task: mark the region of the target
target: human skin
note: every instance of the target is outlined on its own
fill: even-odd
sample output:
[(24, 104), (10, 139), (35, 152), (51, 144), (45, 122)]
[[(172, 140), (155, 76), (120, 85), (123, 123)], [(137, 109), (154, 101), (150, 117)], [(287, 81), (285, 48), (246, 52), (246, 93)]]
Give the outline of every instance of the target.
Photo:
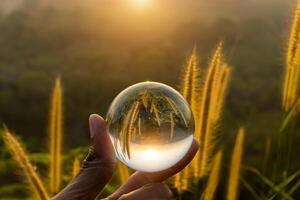
[[(82, 166), (78, 174), (65, 188), (52, 198), (52, 200), (90, 200), (95, 199), (109, 181), (114, 171), (116, 160), (112, 144), (108, 134), (108, 129), (105, 120), (97, 114), (91, 114), (89, 120), (91, 142), (91, 147), (89, 153), (84, 161)], [(195, 138), (188, 152), (182, 160), (172, 167), (166, 170), (160, 172), (150, 173), (137, 171), (130, 176), (126, 183), (119, 188), (104, 200), (166, 200), (172, 198), (172, 194), (169, 188), (162, 182), (182, 170), (194, 157), (198, 149), (198, 143)]]

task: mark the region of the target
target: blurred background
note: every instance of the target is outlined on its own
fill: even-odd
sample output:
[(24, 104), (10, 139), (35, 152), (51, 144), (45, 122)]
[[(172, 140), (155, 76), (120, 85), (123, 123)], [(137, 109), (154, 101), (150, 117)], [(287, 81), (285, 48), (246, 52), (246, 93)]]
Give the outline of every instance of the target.
[[(131, 84), (148, 80), (166, 83), (178, 89), (183, 65), (196, 44), (199, 55), (201, 67), (204, 71), (218, 41), (224, 40), (226, 62), (232, 66), (233, 72), (222, 120), (222, 141), (225, 147), (233, 143), (238, 127), (242, 125), (246, 128), (246, 138), (244, 163), (258, 167), (262, 161), (261, 150), (267, 137), (277, 133), (283, 118), (281, 108), (281, 96), (286, 46), (296, 1), (292, 0), (165, 0), (84, 0), (0, 0), (0, 121), (20, 136), (30, 153), (44, 152), (48, 150), (48, 131), (50, 95), (56, 76), (60, 75), (63, 87), (64, 101), (64, 126), (63, 151), (67, 154), (70, 150), (88, 146), (89, 142), (88, 129), (88, 117), (92, 112), (104, 116), (112, 100), (118, 93)], [(16, 175), (14, 165), (8, 161), (9, 157), (0, 142), (0, 187), (17, 182), (21, 179)], [(299, 133), (294, 142), (298, 148), (295, 152), (299, 152), (300, 137)], [(299, 158), (293, 163), (299, 168)]]

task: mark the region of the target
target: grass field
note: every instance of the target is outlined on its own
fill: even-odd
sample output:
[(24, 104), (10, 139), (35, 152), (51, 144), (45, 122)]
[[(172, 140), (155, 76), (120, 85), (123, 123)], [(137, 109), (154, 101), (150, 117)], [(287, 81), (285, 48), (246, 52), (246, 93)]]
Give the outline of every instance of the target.
[[(233, 200), (242, 199), (273, 200), (278, 199), (300, 199), (300, 166), (292, 159), (292, 155), (297, 153), (294, 140), (299, 133), (296, 127), (299, 122), (300, 100), (299, 90), (300, 56), (300, 3), (298, 3), (291, 26), (289, 38), (286, 45), (282, 45), (282, 52), (285, 56), (285, 64), (281, 73), (284, 80), (277, 80), (282, 87), (282, 91), (276, 91), (278, 95), (282, 94), (281, 106), (282, 118), (278, 130), (268, 137), (258, 142), (263, 146), (260, 152), (256, 152), (260, 157), (258, 164), (253, 166), (243, 161), (248, 157), (245, 144), (251, 137), (248, 131), (250, 125), (245, 126), (241, 123), (240, 128), (235, 131), (232, 145), (224, 145), (223, 140), (227, 134), (224, 130), (224, 111), (226, 107), (226, 100), (234, 78), (238, 74), (234, 73), (235, 66), (231, 66), (228, 62), (230, 54), (225, 50), (226, 41), (221, 40), (216, 44), (208, 58), (203, 58), (199, 52), (197, 45), (191, 47), (190, 54), (184, 63), (178, 83), (180, 92), (189, 104), (193, 112), (195, 120), (195, 131), (194, 136), (200, 143), (199, 150), (194, 159), (186, 168), (165, 182), (171, 187), (176, 199), (206, 200), (221, 199)], [(44, 135), (48, 143), (48, 151), (32, 154), (26, 150), (26, 138), (20, 138), (17, 132), (12, 131), (15, 127), (3, 127), (1, 133), (5, 150), (5, 162), (9, 162), (13, 157), (12, 165), (17, 165), (18, 171), (17, 176), (23, 177), (18, 181), (26, 184), (8, 183), (0, 187), (0, 198), (7, 199), (20, 199), (17, 194), (14, 198), (14, 193), (24, 194), (25, 199), (49, 199), (63, 188), (78, 172), (88, 146), (64, 150), (64, 126), (65, 106), (64, 97), (69, 93), (64, 91), (64, 79), (62, 74), (53, 81), (53, 88), (50, 92), (49, 106), (48, 135)], [(133, 171), (119, 162), (117, 165), (116, 172), (110, 182), (100, 194), (99, 198), (104, 197), (125, 182)], [(207, 66), (203, 66), (202, 60), (208, 60)], [(36, 167), (36, 162), (42, 169)], [(265, 121), (266, 129), (269, 124)]]

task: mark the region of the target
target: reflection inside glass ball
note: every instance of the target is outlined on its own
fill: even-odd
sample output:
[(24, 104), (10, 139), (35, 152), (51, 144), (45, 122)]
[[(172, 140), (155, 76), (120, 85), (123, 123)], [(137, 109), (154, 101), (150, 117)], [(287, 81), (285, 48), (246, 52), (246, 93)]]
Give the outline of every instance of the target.
[(188, 151), (193, 141), (194, 121), (192, 113), (187, 103), (181, 95), (174, 89), (164, 84), (155, 82), (143, 82), (131, 86), (124, 90), (115, 98), (110, 107), (107, 114), (107, 121), (109, 129), (109, 133), (114, 147), (117, 158), (126, 165), (138, 171), (153, 172), (164, 170), (174, 165), (183, 158)]

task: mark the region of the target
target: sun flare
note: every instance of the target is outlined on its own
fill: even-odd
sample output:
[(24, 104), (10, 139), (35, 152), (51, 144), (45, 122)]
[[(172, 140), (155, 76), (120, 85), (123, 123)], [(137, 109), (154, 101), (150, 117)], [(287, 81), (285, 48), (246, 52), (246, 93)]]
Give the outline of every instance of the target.
[(150, 0), (132, 0), (135, 5), (140, 7), (144, 7), (149, 6), (150, 2), (152, 1)]
[(153, 149), (150, 149), (145, 152), (145, 157), (150, 160), (151, 158), (151, 160), (155, 158), (158, 154), (158, 152), (157, 151)]

